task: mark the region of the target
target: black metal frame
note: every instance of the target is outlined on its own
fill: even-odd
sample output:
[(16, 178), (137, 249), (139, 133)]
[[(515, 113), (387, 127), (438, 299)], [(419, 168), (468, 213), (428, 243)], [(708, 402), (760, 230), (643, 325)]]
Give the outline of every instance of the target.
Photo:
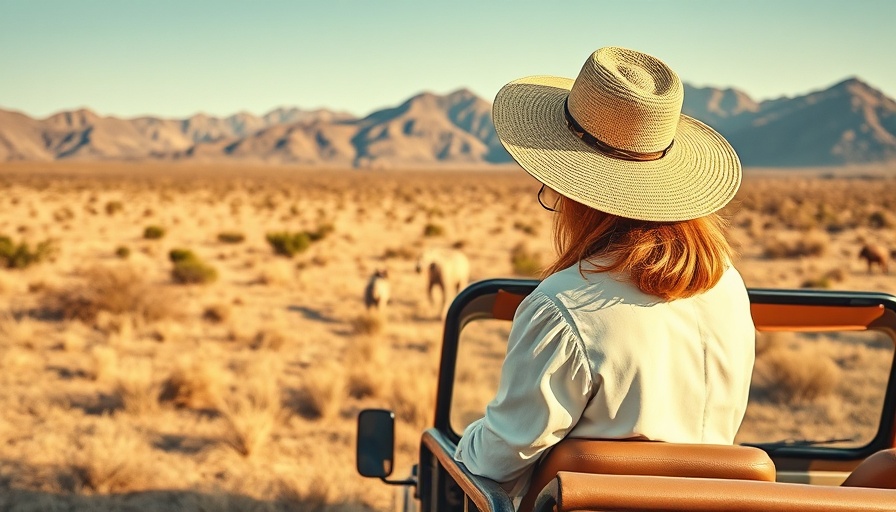
[[(512, 279), (493, 279), (473, 283), (460, 293), (452, 303), (446, 315), (437, 394), (434, 428), (455, 445), (461, 437), (450, 426), (450, 413), (460, 333), (470, 321), (488, 317), (477, 311), (466, 311), (474, 301), (488, 295), (495, 295), (501, 290), (517, 294), (527, 295), (533, 291), (538, 284), (538, 280)], [(889, 448), (896, 420), (896, 378), (894, 374), (896, 363), (896, 355), (894, 355), (884, 400), (878, 432), (866, 446), (852, 448), (835, 448), (819, 446), (759, 446), (776, 458), (824, 460), (861, 460), (879, 450)], [(791, 305), (818, 305), (846, 307), (857, 307), (882, 304), (886, 309), (896, 312), (896, 296), (875, 292), (847, 292), (814, 290), (748, 289), (751, 303)]]

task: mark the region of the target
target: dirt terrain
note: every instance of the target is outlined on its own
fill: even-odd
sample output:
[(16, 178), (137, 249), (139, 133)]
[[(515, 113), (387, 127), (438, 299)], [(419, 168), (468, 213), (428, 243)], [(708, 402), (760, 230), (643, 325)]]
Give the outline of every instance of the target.
[[(415, 260), (426, 247), (460, 248), (470, 259), (472, 280), (529, 274), (552, 258), (551, 215), (536, 203), (537, 183), (521, 171), (335, 171), (115, 163), (111, 164), (5, 164), (0, 167), (0, 238), (0, 298), (0, 510), (389, 510), (395, 502), (395, 489), (354, 474), (354, 418), (362, 407), (388, 407), (397, 412), (399, 437), (396, 476), (404, 476), (416, 453), (417, 432), (431, 420), (441, 327), (439, 307), (427, 300), (424, 276), (415, 272)], [(852, 289), (896, 293), (896, 267), (888, 275), (857, 258), (862, 245), (869, 242), (896, 250), (896, 179), (884, 176), (845, 177), (837, 173), (748, 173), (736, 201), (725, 211), (738, 252), (736, 263), (750, 287)], [(873, 335), (789, 336), (760, 335), (754, 394), (740, 440), (753, 441), (805, 437), (867, 441), (879, 413), (884, 380), (892, 358), (892, 344)], [(475, 367), (498, 366), (507, 325), (483, 324), (466, 335), (485, 357), (468, 359), (472, 370), (459, 372), (460, 428), (486, 403), (494, 383)], [(382, 314), (364, 311), (363, 292), (371, 273), (388, 268), (392, 299)]]

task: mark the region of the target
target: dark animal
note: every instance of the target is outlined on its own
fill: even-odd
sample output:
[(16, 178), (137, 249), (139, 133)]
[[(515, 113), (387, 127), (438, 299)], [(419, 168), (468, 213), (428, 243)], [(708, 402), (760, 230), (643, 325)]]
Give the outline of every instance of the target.
[(390, 285), (388, 279), (388, 271), (377, 269), (369, 280), (364, 293), (364, 301), (367, 309), (375, 308), (379, 312), (385, 311), (385, 307), (389, 300), (390, 294)]
[(872, 271), (873, 264), (876, 264), (880, 267), (883, 273), (888, 273), (888, 262), (889, 256), (887, 251), (883, 247), (872, 244), (865, 244), (858, 255), (860, 259), (863, 259), (867, 261), (869, 275)]

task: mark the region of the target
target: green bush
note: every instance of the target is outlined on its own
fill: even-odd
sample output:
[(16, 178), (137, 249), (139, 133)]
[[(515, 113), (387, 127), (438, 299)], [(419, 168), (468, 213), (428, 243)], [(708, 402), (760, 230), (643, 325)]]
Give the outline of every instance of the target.
[(38, 243), (32, 250), (29, 244), (23, 241), (16, 244), (10, 237), (0, 235), (0, 267), (12, 269), (23, 269), (35, 264), (42, 262), (52, 257), (56, 249), (54, 245), (49, 239)]
[(444, 234), (444, 228), (439, 225), (430, 223), (425, 225), (423, 233), (425, 237), (431, 237), (440, 236)]
[(169, 253), (169, 259), (172, 263), (176, 263), (187, 260), (199, 260), (192, 251), (186, 249), (174, 248)]
[(169, 253), (169, 259), (173, 262), (172, 274), (172, 278), (176, 283), (185, 284), (205, 284), (213, 282), (218, 278), (217, 269), (204, 262), (191, 251), (186, 249), (172, 249)]
[(145, 228), (143, 236), (146, 239), (161, 239), (165, 234), (165, 229), (159, 226), (155, 225), (150, 225)]
[(110, 216), (122, 211), (124, 207), (122, 201), (110, 201), (106, 203), (105, 208), (106, 213)]
[(120, 246), (115, 250), (115, 254), (118, 258), (123, 259), (127, 259), (130, 255), (130, 249), (126, 246)]
[(232, 244), (236, 244), (241, 243), (245, 240), (245, 234), (238, 232), (222, 232), (217, 235), (218, 241), (222, 243)]
[(288, 257), (291, 257), (308, 249), (312, 242), (311, 238), (307, 232), (297, 232), (293, 233), (285, 232), (275, 232), (267, 234), (266, 238), (276, 254)]
[(328, 223), (319, 225), (317, 229), (313, 231), (306, 232), (311, 242), (315, 242), (323, 239), (335, 230), (333, 225)]

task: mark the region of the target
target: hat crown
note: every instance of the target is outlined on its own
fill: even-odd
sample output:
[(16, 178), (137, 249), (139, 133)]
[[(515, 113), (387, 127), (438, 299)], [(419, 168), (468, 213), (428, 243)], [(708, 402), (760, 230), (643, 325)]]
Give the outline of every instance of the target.
[(678, 76), (660, 60), (643, 53), (619, 47), (606, 47), (595, 51), (583, 66), (570, 91), (568, 98), (569, 113), (581, 127), (604, 144), (623, 150), (644, 153), (664, 151), (672, 143), (679, 123), (683, 101), (683, 87)]

